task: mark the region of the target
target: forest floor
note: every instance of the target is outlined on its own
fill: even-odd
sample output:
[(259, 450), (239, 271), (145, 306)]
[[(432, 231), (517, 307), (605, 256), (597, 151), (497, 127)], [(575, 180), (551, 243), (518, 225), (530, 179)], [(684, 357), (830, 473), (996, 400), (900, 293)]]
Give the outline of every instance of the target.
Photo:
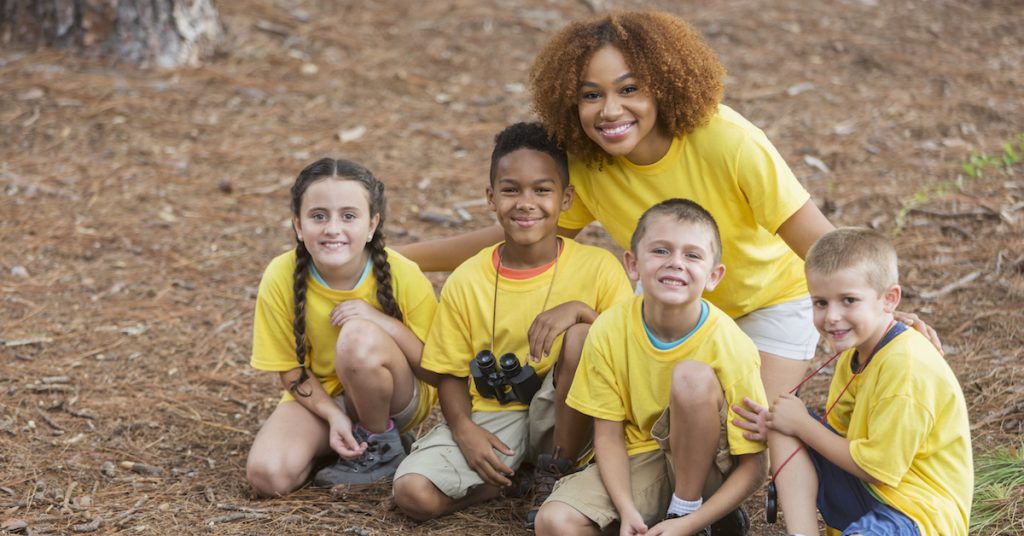
[[(458, 233), (494, 222), (481, 204), (493, 135), (509, 122), (532, 118), (525, 86), (530, 62), (545, 39), (569, 20), (591, 16), (594, 7), (665, 9), (680, 14), (700, 29), (729, 69), (725, 102), (764, 129), (830, 219), (839, 225), (870, 225), (892, 235), (902, 258), (903, 310), (916, 312), (937, 329), (968, 400), (976, 454), (1019, 445), (1024, 427), (1024, 169), (984, 160), (983, 155), (1024, 154), (1024, 27), (1019, 0), (668, 1), (484, 0), (333, 2), (326, 0), (241, 0), (218, 5), (229, 37), (221, 55), (200, 67), (173, 71), (140, 70), (54, 50), (0, 49), (0, 532), (218, 534), (522, 534), (526, 501), (492, 502), (440, 520), (417, 525), (396, 511), (386, 485), (354, 494), (307, 488), (283, 499), (258, 500), (245, 481), (245, 459), (254, 435), (279, 399), (277, 378), (249, 367), (252, 308), (261, 273), (271, 258), (291, 247), (287, 188), (301, 167), (323, 155), (348, 156), (368, 166), (388, 185), (390, 213), (387, 231), (393, 245)], [(782, 525), (764, 525), (760, 492), (745, 504), (755, 520), (754, 534), (783, 534)], [(1007, 518), (992, 534), (1024, 533), (1024, 520)], [(820, 405), (828, 378), (822, 374), (805, 391)], [(584, 240), (614, 249), (600, 228), (581, 234)], [(964, 171), (971, 158), (981, 173)], [(445, 274), (430, 275), (439, 288)]]

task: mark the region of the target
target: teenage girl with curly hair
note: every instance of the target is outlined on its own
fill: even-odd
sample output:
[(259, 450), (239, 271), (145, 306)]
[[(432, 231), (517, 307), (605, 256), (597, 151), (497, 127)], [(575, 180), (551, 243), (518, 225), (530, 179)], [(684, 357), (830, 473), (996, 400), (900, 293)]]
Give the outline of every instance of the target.
[(423, 343), (437, 307), (432, 285), (414, 263), (384, 246), (385, 187), (370, 171), (353, 161), (324, 158), (302, 169), (290, 191), (296, 248), (275, 258), (265, 270), (258, 293), (253, 332), (252, 367), (278, 373), (284, 392), (280, 402), (257, 435), (247, 461), (247, 478), (257, 493), (265, 496), (284, 495), (305, 484), (318, 460), (333, 453), (341, 457), (337, 463), (319, 470), (314, 479), (314, 485), (365, 484), (391, 477), (405, 455), (400, 433), (408, 431), (426, 417), (436, 399), (436, 390), (416, 377), (431, 377), (420, 368)]

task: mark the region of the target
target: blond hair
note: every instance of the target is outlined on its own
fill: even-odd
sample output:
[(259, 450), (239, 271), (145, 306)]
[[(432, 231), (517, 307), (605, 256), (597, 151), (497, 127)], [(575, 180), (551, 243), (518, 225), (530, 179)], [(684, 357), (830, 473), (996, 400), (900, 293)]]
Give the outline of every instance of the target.
[(894, 285), (898, 284), (898, 265), (896, 251), (890, 240), (880, 232), (862, 227), (848, 227), (834, 230), (821, 236), (808, 251), (805, 261), (805, 272), (829, 275), (844, 269), (860, 270), (868, 284), (881, 294)]

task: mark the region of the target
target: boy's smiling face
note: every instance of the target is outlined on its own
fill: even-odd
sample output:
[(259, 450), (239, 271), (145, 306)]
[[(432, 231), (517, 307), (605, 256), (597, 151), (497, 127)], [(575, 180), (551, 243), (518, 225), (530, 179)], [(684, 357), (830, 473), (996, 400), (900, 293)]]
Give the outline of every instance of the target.
[(807, 270), (807, 281), (813, 307), (813, 318), (815, 326), (836, 353), (855, 347), (866, 359), (884, 335), (900, 299), (901, 291), (899, 285), (893, 285), (881, 293), (869, 283), (861, 267), (848, 267), (829, 274), (824, 274), (814, 270)]
[(562, 179), (555, 161), (548, 155), (539, 151), (523, 148), (509, 153), (499, 160), (493, 184), (487, 188), (486, 195), (490, 208), (494, 210), (508, 242), (524, 247), (540, 244), (556, 235), (559, 214), (570, 207), (572, 202), (572, 187), (562, 187)]
[(713, 290), (724, 276), (725, 266), (716, 262), (712, 244), (712, 235), (704, 224), (692, 222), (682, 222), (670, 215), (662, 214), (653, 217), (648, 221), (645, 233), (637, 245), (636, 252), (626, 251), (624, 255), (625, 265), (630, 278), (641, 283), (645, 297), (662, 305), (679, 306), (698, 302), (704, 290)]

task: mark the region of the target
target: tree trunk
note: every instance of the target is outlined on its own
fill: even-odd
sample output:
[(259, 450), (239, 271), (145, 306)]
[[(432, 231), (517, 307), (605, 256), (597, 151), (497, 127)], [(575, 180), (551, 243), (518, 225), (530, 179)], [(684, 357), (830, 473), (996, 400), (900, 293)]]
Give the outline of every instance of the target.
[(0, 0), (0, 42), (45, 45), (79, 49), (88, 53), (124, 59), (140, 65), (167, 68), (198, 64), (200, 60), (211, 55), (223, 37), (223, 30), (212, 0)]

